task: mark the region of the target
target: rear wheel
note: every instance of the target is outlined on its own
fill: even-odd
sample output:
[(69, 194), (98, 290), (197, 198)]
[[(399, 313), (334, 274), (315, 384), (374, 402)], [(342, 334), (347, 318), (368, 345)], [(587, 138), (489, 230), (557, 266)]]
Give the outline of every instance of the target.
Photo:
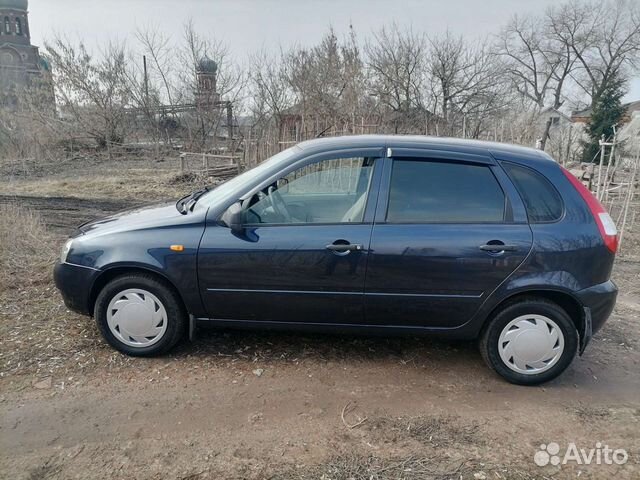
[(546, 382), (560, 375), (571, 363), (577, 351), (579, 338), (575, 325), (565, 311), (555, 303), (540, 298), (528, 298), (506, 306), (496, 314), (485, 329), (480, 340), (480, 351), (486, 363), (509, 382), (524, 385), (534, 385)]
[(180, 300), (172, 288), (163, 281), (152, 275), (137, 273), (124, 275), (114, 279), (105, 286), (97, 297), (94, 313), (100, 331), (109, 344), (121, 352), (134, 356), (151, 356), (164, 353), (173, 347), (184, 334), (186, 323), (186, 316)]

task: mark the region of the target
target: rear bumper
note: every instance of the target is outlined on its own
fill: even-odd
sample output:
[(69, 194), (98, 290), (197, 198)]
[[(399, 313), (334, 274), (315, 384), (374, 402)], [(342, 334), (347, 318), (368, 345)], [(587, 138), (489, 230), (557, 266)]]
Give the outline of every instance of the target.
[(617, 286), (610, 280), (604, 283), (599, 284), (577, 292), (577, 295), (583, 306), (589, 308), (591, 312), (592, 326), (592, 330), (594, 334), (601, 328), (612, 312), (615, 305), (618, 292)]
[(65, 304), (68, 308), (78, 313), (85, 315), (91, 315), (90, 307), (89, 309), (91, 289), (95, 279), (100, 271), (92, 268), (65, 263), (61, 263), (57, 262), (54, 268), (54, 279), (56, 287), (60, 290), (62, 296)]
[(577, 292), (576, 295), (584, 307), (585, 311), (585, 321), (584, 330), (581, 334), (581, 338), (580, 355), (584, 351), (592, 336), (599, 331), (611, 314), (615, 305), (618, 291), (617, 286), (610, 280)]

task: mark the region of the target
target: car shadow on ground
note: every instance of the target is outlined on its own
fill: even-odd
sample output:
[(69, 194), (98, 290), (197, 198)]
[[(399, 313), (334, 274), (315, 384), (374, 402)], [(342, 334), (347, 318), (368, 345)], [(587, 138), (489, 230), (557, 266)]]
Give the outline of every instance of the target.
[(400, 361), (410, 361), (418, 356), (423, 357), (435, 354), (440, 358), (455, 356), (481, 361), (475, 342), (450, 340), (434, 337), (365, 335), (328, 333), (288, 332), (273, 330), (258, 331), (254, 330), (209, 328), (197, 328), (194, 340), (182, 342), (174, 352), (176, 356), (190, 355), (197, 356), (218, 355), (243, 358), (259, 358), (265, 360), (287, 360), (307, 358), (322, 361), (396, 359)]
[[(185, 340), (172, 351), (171, 357), (180, 362), (196, 360), (214, 364), (217, 359), (241, 367), (254, 368), (293, 364), (311, 367), (326, 364), (339, 364), (344, 367), (358, 367), (366, 363), (368, 367), (377, 367), (398, 373), (391, 367), (415, 368), (426, 373), (425, 381), (430, 382), (465, 385), (470, 388), (485, 387), (490, 390), (501, 386), (507, 388), (515, 387), (501, 378), (486, 365), (481, 357), (475, 341), (463, 341), (430, 336), (390, 336), (323, 333), (289, 332), (267, 330), (263, 331), (235, 329), (199, 328), (193, 341)], [(583, 357), (577, 357), (567, 371), (559, 377), (536, 388), (556, 388), (560, 390), (580, 388), (594, 392), (609, 388), (621, 380), (613, 377), (603, 383), (596, 374), (607, 375), (609, 368), (600, 361), (600, 355), (594, 351)], [(600, 339), (593, 343), (600, 344)], [(518, 387), (528, 389), (533, 387)]]
[(484, 364), (475, 342), (450, 340), (437, 337), (417, 336), (378, 336), (350, 334), (310, 333), (206, 328), (199, 328), (194, 341), (184, 340), (171, 353), (171, 357), (183, 365), (202, 364), (212, 367), (228, 368), (247, 371), (293, 366), (297, 369), (312, 371), (319, 368), (324, 370), (326, 375), (333, 376), (336, 368), (357, 371), (361, 374), (373, 372), (390, 382), (414, 382), (418, 378), (428, 384), (433, 382), (441, 384), (463, 384), (478, 387), (483, 383), (505, 383)]

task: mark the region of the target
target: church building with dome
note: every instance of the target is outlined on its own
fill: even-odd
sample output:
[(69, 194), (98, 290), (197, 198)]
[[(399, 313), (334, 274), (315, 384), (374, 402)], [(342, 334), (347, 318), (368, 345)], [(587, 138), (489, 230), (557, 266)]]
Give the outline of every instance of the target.
[(0, 0), (0, 103), (10, 107), (16, 106), (19, 101), (20, 94), (29, 88), (44, 88), (48, 93), (49, 100), (53, 103), (53, 93), (51, 88), (50, 67), (47, 61), (40, 56), (37, 46), (31, 44), (30, 26), (28, 19), (28, 0)]

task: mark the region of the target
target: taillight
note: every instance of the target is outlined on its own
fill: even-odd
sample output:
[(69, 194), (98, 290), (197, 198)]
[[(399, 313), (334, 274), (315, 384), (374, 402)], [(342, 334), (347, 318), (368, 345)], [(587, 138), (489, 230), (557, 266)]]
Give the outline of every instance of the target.
[(580, 180), (563, 167), (561, 167), (562, 171), (582, 197), (592, 213), (605, 244), (612, 253), (616, 253), (618, 245), (617, 230), (614, 222), (609, 214), (604, 207), (590, 191), (584, 186)]

